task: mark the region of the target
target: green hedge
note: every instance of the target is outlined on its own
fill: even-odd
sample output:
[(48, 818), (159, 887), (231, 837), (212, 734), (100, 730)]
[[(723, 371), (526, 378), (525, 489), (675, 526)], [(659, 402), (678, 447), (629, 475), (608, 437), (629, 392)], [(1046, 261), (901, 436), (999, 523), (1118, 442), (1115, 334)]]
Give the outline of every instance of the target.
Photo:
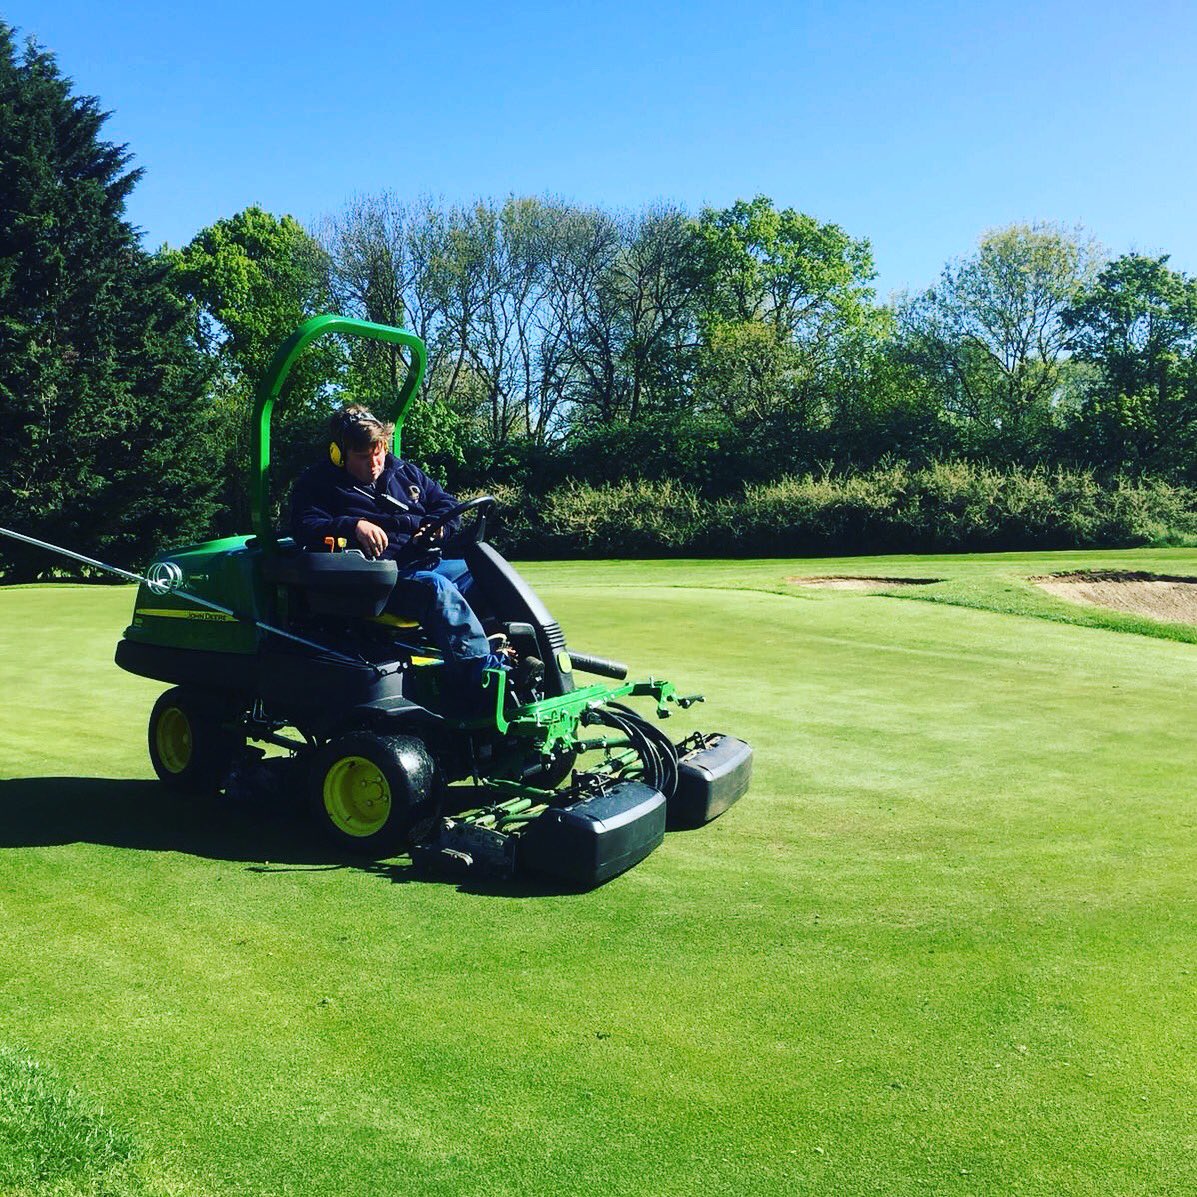
[(669, 481), (628, 481), (599, 487), (570, 481), (539, 497), (506, 486), (498, 489), (504, 508), (496, 538), (511, 555), (527, 557), (725, 555), (787, 555), (864, 552), (1106, 547), (1197, 541), (1197, 491), (1160, 482), (1116, 480), (1105, 485), (1089, 472), (1060, 469), (997, 469), (962, 461), (947, 461), (916, 469), (894, 464), (864, 472), (796, 476), (749, 487), (731, 497), (708, 501), (680, 483)]

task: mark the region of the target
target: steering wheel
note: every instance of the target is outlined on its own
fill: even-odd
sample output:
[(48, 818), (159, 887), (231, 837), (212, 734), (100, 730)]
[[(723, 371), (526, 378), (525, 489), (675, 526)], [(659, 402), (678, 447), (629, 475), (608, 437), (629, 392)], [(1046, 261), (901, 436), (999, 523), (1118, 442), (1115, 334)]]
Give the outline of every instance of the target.
[[(483, 495), (464, 501), (441, 515), (431, 518), (420, 527), (423, 534), (421, 540), (427, 542), (429, 535), (439, 530), (453, 520), (470, 511), (478, 510), (479, 514), (471, 530), (473, 543), (481, 542), (485, 536), (487, 518), (497, 501), (493, 495)], [(429, 548), (439, 548), (440, 546), (428, 545)]]

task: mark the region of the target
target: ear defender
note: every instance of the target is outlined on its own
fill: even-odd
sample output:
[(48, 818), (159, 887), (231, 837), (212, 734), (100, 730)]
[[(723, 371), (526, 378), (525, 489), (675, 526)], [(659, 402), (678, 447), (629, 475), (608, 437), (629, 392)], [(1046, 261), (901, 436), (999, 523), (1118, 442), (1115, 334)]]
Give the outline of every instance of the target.
[(341, 469), (345, 464), (344, 438), (350, 428), (355, 425), (368, 425), (381, 423), (373, 415), (365, 411), (341, 413), (337, 437), (329, 443), (329, 458), (333, 465)]

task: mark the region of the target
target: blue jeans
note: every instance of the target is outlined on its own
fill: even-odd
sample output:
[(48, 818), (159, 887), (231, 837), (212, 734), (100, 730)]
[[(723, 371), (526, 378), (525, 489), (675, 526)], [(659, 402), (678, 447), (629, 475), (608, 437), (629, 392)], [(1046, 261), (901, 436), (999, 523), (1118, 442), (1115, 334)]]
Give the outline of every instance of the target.
[(464, 596), (474, 584), (464, 560), (441, 560), (433, 569), (419, 569), (401, 573), (386, 609), (402, 618), (417, 620), (443, 655), (447, 664), (457, 667), (459, 671), (480, 677), (482, 669), (502, 667), (503, 662), (490, 652), (490, 647), (480, 623)]

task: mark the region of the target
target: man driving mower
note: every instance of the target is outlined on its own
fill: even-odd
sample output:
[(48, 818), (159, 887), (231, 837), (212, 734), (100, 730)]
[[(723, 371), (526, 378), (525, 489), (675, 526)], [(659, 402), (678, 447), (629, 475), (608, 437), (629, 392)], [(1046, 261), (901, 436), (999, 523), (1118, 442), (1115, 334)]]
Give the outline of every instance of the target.
[(395, 559), (401, 571), (386, 611), (401, 618), (418, 621), (443, 655), (456, 689), (466, 698), (478, 692), (485, 669), (507, 669), (510, 663), (499, 639), (489, 640), (465, 597), (473, 582), (464, 561), (441, 558), (441, 542), (459, 527), (457, 519), (432, 530), (428, 526), (458, 505), (458, 500), (412, 463), (399, 459), (388, 450), (393, 429), (358, 404), (345, 406), (330, 417), (328, 457), (306, 469), (295, 484), (291, 505), (291, 532), (297, 543), (310, 550), (323, 549), (328, 538), (342, 539), (369, 557)]

